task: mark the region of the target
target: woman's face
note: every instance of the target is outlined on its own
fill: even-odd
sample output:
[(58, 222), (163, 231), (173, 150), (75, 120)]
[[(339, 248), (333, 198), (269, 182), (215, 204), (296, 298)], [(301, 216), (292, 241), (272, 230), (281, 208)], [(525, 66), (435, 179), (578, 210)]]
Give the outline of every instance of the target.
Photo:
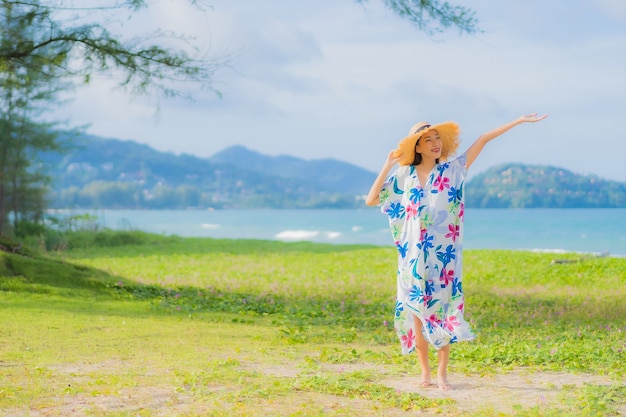
[(423, 158), (437, 159), (441, 157), (442, 149), (442, 141), (438, 134), (436, 130), (432, 130), (421, 136), (416, 145), (416, 152), (421, 154)]

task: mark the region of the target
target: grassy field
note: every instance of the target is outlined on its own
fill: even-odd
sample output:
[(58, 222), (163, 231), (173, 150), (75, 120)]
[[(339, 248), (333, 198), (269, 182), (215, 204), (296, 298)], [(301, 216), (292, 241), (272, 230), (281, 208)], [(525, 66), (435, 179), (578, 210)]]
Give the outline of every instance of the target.
[(620, 416), (626, 409), (626, 259), (502, 251), (465, 251), (464, 263), (467, 316), (479, 336), (475, 342), (453, 345), (450, 374), (479, 381), (522, 374), (532, 381), (537, 374), (561, 375), (565, 381), (577, 375), (589, 383), (561, 385), (550, 401), (529, 402), (522, 397), (509, 399), (513, 406), (499, 409), (497, 399), (468, 409), (462, 399), (427, 394), (402, 382), (420, 374), (415, 356), (402, 356), (392, 327), (395, 285), (394, 248), (168, 237), (133, 232), (69, 234), (64, 251), (41, 254), (0, 253), (0, 416), (383, 416), (409, 415), (533, 416)]

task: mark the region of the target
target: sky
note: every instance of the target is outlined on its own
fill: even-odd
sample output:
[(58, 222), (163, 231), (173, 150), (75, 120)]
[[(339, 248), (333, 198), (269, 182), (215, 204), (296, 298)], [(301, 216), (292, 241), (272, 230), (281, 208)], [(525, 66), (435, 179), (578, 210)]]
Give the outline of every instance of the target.
[(437, 123), (452, 120), (461, 125), (461, 153), (481, 134), (530, 112), (550, 115), (540, 123), (520, 125), (487, 145), (469, 172), (471, 176), (504, 162), (558, 166), (583, 175), (591, 174), (610, 180), (626, 181), (626, 3), (622, 0), (511, 0), (496, 2), (489, 0), (453, 1), (475, 11), (481, 33), (467, 35), (453, 28), (430, 36), (385, 8), (383, 1), (328, 0), (304, 1), (212, 0), (205, 10), (195, 9), (182, 0), (153, 0), (150, 7), (123, 24), (119, 33), (148, 33), (160, 28), (191, 36), (199, 54), (225, 63), (214, 75), (213, 86), (219, 93), (197, 90), (191, 101), (179, 98), (135, 97), (115, 88), (114, 80), (100, 76), (72, 92), (72, 101), (53, 114), (75, 125), (89, 125), (86, 132), (103, 137), (133, 140), (159, 150), (208, 157), (232, 145), (241, 145), (267, 155), (289, 155), (309, 160), (331, 158), (348, 162), (378, 173), (387, 155), (418, 121)]

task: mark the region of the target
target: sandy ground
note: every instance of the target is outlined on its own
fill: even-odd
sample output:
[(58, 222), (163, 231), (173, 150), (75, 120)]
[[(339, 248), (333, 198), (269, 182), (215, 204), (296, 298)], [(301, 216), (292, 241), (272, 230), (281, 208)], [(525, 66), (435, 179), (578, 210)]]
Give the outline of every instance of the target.
[[(462, 411), (475, 412), (480, 409), (490, 408), (501, 413), (510, 414), (514, 412), (514, 406), (518, 405), (526, 408), (537, 406), (541, 407), (559, 403), (559, 396), (564, 385), (575, 386), (581, 386), (586, 383), (597, 385), (610, 385), (616, 383), (607, 378), (590, 375), (559, 373), (516, 371), (484, 377), (450, 374), (447, 378), (454, 389), (447, 391), (442, 391), (436, 386), (436, 382), (428, 388), (419, 388), (420, 377), (409, 377), (383, 380), (383, 384), (401, 391), (412, 392), (431, 398), (450, 398), (455, 400), (457, 408)], [(626, 407), (621, 412), (626, 414)]]
[[(457, 409), (462, 412), (472, 413), (480, 410), (491, 409), (506, 415), (514, 413), (516, 405), (524, 408), (556, 405), (561, 402), (559, 397), (564, 386), (574, 386), (579, 387), (585, 384), (600, 385), (611, 385), (616, 383), (611, 378), (584, 374), (577, 374), (518, 370), (502, 374), (483, 376), (470, 376), (462, 374), (449, 374), (448, 379), (453, 389), (446, 391), (441, 390), (437, 387), (435, 378), (429, 388), (419, 388), (420, 376), (410, 377), (384, 378), (380, 383), (401, 392), (417, 393), (428, 398), (449, 398), (455, 400)], [(256, 370), (273, 376), (296, 377), (299, 373), (297, 367), (280, 365), (262, 368), (253, 365), (245, 368)], [(352, 372), (365, 369), (362, 365), (349, 365), (327, 365), (323, 367), (324, 371), (341, 372)], [(384, 367), (372, 365), (371, 369), (385, 373)], [(626, 416), (626, 403), (620, 409), (621, 414)]]
[[(586, 383), (596, 385), (611, 385), (616, 382), (604, 377), (591, 375), (518, 370), (496, 375), (480, 376), (471, 376), (460, 374), (450, 374), (448, 379), (454, 389), (447, 391), (438, 390), (435, 379), (429, 388), (419, 388), (419, 376), (408, 376), (392, 377), (384, 366), (355, 364), (337, 365), (322, 365), (321, 372), (352, 372), (370, 369), (381, 375), (387, 375), (379, 383), (402, 392), (413, 392), (429, 398), (449, 398), (456, 401), (455, 407), (462, 414), (478, 413), (482, 410), (492, 410), (504, 416), (513, 415), (520, 406), (526, 409), (534, 406), (538, 407), (563, 404), (561, 396), (564, 386), (581, 386)], [(49, 406), (41, 405), (27, 409), (0, 410), (0, 416), (12, 417), (85, 416), (94, 412), (115, 414), (148, 411), (150, 416), (174, 416), (202, 412), (202, 407), (209, 416), (210, 411), (205, 404), (199, 408), (192, 395), (181, 391), (167, 384), (159, 387), (139, 386), (126, 388), (113, 395), (69, 395)], [(294, 400), (326, 406), (329, 410), (348, 407), (364, 416), (377, 415), (368, 409), (372, 404), (365, 400), (302, 392)], [(284, 378), (295, 378), (303, 372), (296, 362), (268, 366), (263, 364), (243, 363), (240, 367), (242, 371), (256, 371), (263, 374)], [(49, 366), (55, 373), (70, 375), (74, 378), (86, 378), (92, 371), (106, 369), (111, 372), (124, 372), (124, 363), (108, 363), (92, 365)], [(285, 414), (278, 404), (258, 404), (271, 414)], [(409, 414), (425, 417), (447, 415), (426, 410)], [(385, 416), (403, 416), (407, 414), (400, 410), (388, 411)], [(626, 404), (622, 404), (619, 412), (626, 417)]]

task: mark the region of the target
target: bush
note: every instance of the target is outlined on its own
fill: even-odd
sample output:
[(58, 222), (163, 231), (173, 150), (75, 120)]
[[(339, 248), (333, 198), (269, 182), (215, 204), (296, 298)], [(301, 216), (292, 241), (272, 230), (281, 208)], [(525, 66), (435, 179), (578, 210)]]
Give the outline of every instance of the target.
[(147, 244), (150, 240), (150, 235), (146, 233), (138, 231), (116, 231), (108, 229), (104, 229), (96, 232), (92, 231), (79, 231), (66, 233), (67, 245), (68, 249), (82, 249), (92, 247), (112, 247)]

